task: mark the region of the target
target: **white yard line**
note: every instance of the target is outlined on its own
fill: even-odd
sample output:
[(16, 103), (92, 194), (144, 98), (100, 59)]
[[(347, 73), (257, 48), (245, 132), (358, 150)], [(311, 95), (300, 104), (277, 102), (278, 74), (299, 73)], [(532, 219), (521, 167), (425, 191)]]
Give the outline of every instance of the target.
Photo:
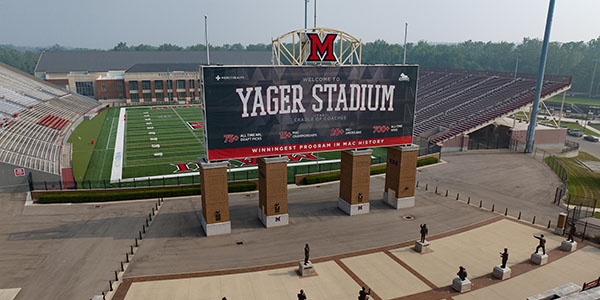
[(110, 128), (109, 135), (106, 145), (104, 154), (103, 155), (103, 160), (101, 166), (100, 172), (98, 180), (102, 180), (103, 170), (104, 167), (107, 154), (111, 140), (112, 131), (113, 131), (115, 117), (113, 115)]
[(123, 160), (124, 152), (124, 146), (125, 124), (125, 119), (126, 110), (125, 108), (121, 108), (119, 113), (118, 128), (117, 127), (116, 141), (113, 159), (110, 182), (113, 183), (118, 182), (122, 177)]
[(174, 108), (171, 108), (183, 123), (184, 125), (196, 139), (201, 145), (203, 143), (195, 134), (192, 129), (190, 129), (186, 122), (182, 118), (177, 112)]

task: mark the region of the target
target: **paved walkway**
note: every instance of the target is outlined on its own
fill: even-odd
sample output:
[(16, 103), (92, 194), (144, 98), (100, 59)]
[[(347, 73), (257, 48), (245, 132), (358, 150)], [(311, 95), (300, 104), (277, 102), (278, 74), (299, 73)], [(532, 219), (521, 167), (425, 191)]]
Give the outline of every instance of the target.
[[(484, 225), (465, 228), (452, 233), (430, 237), (432, 252), (421, 254), (417, 253), (409, 246), (387, 247), (324, 258), (315, 264), (316, 276), (299, 278), (292, 263), (288, 266), (275, 265), (263, 267), (259, 270), (251, 268), (223, 271), (173, 275), (128, 278), (113, 299), (120, 300), (173, 299), (219, 299), (225, 296), (230, 300), (241, 299), (297, 299), (296, 294), (300, 289), (304, 289), (309, 299), (356, 299), (361, 286), (371, 288), (373, 299), (438, 299), (442, 298), (465, 299), (522, 299), (566, 283), (589, 281), (597, 278), (600, 267), (600, 249), (588, 245), (571, 254), (552, 249), (558, 247), (562, 238), (549, 233), (542, 227), (537, 227), (512, 219), (497, 217)], [(541, 267), (528, 263), (529, 255), (538, 243), (531, 235), (546, 233), (551, 263)], [(505, 247), (509, 247), (510, 258), (508, 265), (516, 270), (512, 279), (504, 281), (489, 279), (492, 268), (500, 262), (499, 253)], [(460, 295), (449, 287), (460, 265), (465, 266), (474, 284), (473, 291)]]

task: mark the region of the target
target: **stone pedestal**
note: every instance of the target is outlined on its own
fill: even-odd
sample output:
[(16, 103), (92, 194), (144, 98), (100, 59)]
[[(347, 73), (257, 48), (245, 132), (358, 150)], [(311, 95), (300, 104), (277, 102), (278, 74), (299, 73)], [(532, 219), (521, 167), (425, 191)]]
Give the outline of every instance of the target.
[(424, 241), (426, 242), (420, 242), (422, 241), (419, 240), (415, 241), (415, 251), (420, 253), (424, 253), (430, 251), (430, 242), (426, 240)]
[(340, 177), (340, 186), (338, 202), (338, 207), (343, 211), (350, 215), (363, 214), (368, 213), (370, 209), (369, 202), (370, 174), (370, 169), (372, 149), (364, 150), (351, 150), (341, 152)]
[(303, 277), (305, 276), (316, 275), (316, 271), (314, 269), (313, 265), (309, 260), (307, 264), (304, 264), (304, 261), (301, 262), (299, 262), (299, 265), (298, 274)]
[(453, 279), (452, 285), (453, 289), (461, 293), (466, 292), (471, 290), (471, 283), (469, 279), (465, 279), (464, 281), (457, 277)]
[(399, 147), (392, 147), (388, 148), (387, 157), (386, 172), (384, 194), (384, 202), (396, 209), (406, 208), (415, 206), (415, 192), (416, 170), (419, 146), (414, 145)]
[(548, 261), (548, 256), (547, 254), (533, 253), (530, 258), (530, 261), (534, 264), (539, 265), (543, 265), (547, 263)]
[(503, 280), (510, 278), (511, 274), (511, 270), (509, 267), (503, 268), (499, 265), (497, 266), (495, 266), (493, 270), (493, 277)]
[(287, 225), (289, 221), (288, 214), (287, 183), (287, 159), (280, 157), (275, 157), (271, 158), (258, 158), (258, 179), (259, 197), (258, 218), (267, 228), (271, 227)]
[(227, 165), (224, 161), (219, 163), (200, 163), (200, 176), (202, 207), (202, 227), (207, 236), (231, 233), (231, 226), (229, 217), (228, 196), (227, 173)]
[(572, 252), (576, 250), (577, 248), (577, 242), (574, 241), (572, 242), (565, 240), (563, 241), (562, 241), (560, 249), (563, 251), (570, 252)]

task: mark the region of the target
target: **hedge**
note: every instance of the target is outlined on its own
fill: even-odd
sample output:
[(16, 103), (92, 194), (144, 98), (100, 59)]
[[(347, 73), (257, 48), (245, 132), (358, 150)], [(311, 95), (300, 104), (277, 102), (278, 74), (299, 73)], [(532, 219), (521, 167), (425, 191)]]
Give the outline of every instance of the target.
[[(48, 192), (40, 195), (38, 203), (73, 203), (96, 202), (118, 201), (127, 200), (144, 199), (166, 197), (188, 196), (201, 194), (200, 187), (196, 185), (197, 186), (172, 187), (145, 189), (119, 190), (89, 191), (57, 192)], [(255, 182), (241, 182), (237, 183), (230, 183), (228, 186), (228, 192), (238, 192), (255, 190), (257, 186)]]
[[(318, 174), (306, 176), (303, 181), (303, 183), (308, 185), (313, 184), (326, 182), (339, 180), (340, 176), (340, 171), (334, 173)], [(438, 162), (438, 158), (434, 157), (426, 157), (428, 158), (419, 159), (417, 162), (417, 167), (419, 167), (427, 165), (434, 164)], [(386, 172), (386, 165), (381, 165), (383, 166), (379, 166), (371, 167), (370, 175), (382, 174)]]

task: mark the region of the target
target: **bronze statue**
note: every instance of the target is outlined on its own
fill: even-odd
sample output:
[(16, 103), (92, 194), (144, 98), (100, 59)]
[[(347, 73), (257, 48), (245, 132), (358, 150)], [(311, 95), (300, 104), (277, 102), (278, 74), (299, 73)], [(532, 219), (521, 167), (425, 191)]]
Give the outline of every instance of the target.
[(462, 266), (459, 267), (459, 272), (457, 274), (461, 280), (461, 281), (465, 281), (467, 277), (467, 273), (466, 269)]
[(428, 233), (428, 230), (426, 224), (422, 224), (421, 226), (420, 224), (420, 230), (421, 238), (420, 242), (423, 243), (425, 242), (425, 237)]
[(371, 294), (371, 290), (370, 287), (368, 291), (367, 292), (365, 287), (362, 287), (361, 291), (359, 291), (359, 295), (358, 300), (368, 300), (369, 298), (370, 292)]
[(306, 295), (302, 289), (301, 289), (298, 295), (297, 294), (298, 300), (305, 300), (307, 299)]
[(310, 248), (308, 244), (305, 244), (304, 252), (305, 256), (304, 261), (304, 265), (308, 265), (309, 260)]
[(502, 260), (501, 268), (506, 268), (506, 264), (508, 259), (508, 249), (506, 248), (504, 248), (504, 252), (500, 253)]
[(545, 248), (546, 240), (543, 235), (542, 233), (539, 237), (534, 235), (535, 238), (539, 240), (539, 244), (536, 248), (535, 254), (536, 252), (537, 254), (540, 248), (541, 248), (543, 252), (544, 256), (546, 253)]
[(567, 241), (573, 243), (574, 241), (574, 239), (573, 238), (576, 232), (576, 227), (575, 222), (572, 222), (571, 225), (569, 232)]

